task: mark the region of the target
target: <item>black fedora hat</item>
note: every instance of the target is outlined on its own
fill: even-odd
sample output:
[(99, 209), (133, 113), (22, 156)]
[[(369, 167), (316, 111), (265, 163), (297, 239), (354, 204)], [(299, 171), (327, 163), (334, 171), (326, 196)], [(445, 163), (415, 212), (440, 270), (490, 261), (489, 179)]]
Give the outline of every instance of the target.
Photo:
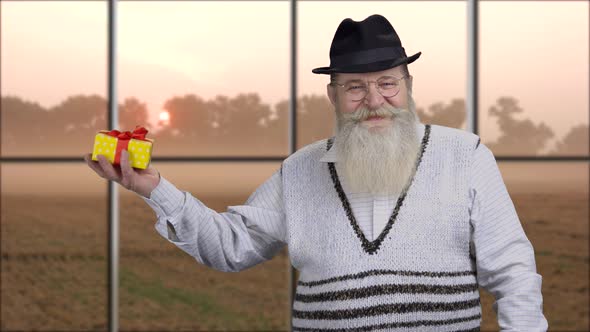
[(340, 23), (334, 36), (330, 49), (330, 66), (316, 68), (311, 71), (316, 74), (347, 73), (375, 72), (395, 67), (404, 63), (410, 64), (420, 57), (421, 51), (407, 58), (400, 39), (393, 27), (385, 17), (374, 14), (359, 22), (347, 18)]

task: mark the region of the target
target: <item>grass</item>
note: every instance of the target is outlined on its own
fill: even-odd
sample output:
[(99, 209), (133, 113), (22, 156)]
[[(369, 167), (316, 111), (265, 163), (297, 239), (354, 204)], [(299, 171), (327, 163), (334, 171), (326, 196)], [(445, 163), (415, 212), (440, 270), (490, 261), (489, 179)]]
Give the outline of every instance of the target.
[(253, 322), (259, 329), (266, 329), (270, 326), (268, 322), (260, 317), (251, 317), (234, 311), (218, 303), (214, 297), (207, 294), (195, 292), (194, 290), (190, 290), (164, 286), (161, 279), (150, 280), (146, 280), (127, 268), (120, 269), (120, 277), (121, 287), (125, 289), (136, 298), (129, 300), (139, 302), (143, 299), (147, 299), (156, 303), (163, 308), (163, 312), (171, 310), (187, 318), (203, 321), (215, 322), (214, 324), (218, 324), (236, 326), (247, 326), (252, 327)]
[(539, 256), (549, 256), (553, 255), (553, 252), (549, 250), (540, 250), (535, 253)]
[(73, 292), (72, 295), (73, 298), (80, 303), (84, 305), (88, 305), (88, 301), (86, 297), (87, 296), (85, 296), (78, 292)]
[(555, 269), (554, 273), (558, 274), (562, 274), (568, 272), (572, 267), (572, 265), (562, 260), (561, 259), (558, 263), (558, 267)]

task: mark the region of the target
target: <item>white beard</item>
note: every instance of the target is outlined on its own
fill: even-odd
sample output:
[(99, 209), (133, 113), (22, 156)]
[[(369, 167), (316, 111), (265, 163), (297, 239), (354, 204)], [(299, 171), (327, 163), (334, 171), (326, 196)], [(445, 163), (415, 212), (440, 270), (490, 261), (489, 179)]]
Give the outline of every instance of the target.
[[(352, 113), (343, 114), (336, 109), (336, 116), (337, 120), (335, 137), (338, 159), (338, 169), (342, 174), (349, 190), (359, 193), (370, 193), (374, 195), (400, 195), (409, 183), (414, 174), (417, 160), (421, 145), (416, 128), (419, 120), (415, 110), (415, 104), (409, 92), (408, 97), (409, 109), (395, 108), (389, 104), (379, 109), (371, 111), (364, 106)], [(371, 115), (389, 116), (394, 121), (390, 126), (380, 131), (370, 131), (365, 127), (361, 125), (361, 121)]]

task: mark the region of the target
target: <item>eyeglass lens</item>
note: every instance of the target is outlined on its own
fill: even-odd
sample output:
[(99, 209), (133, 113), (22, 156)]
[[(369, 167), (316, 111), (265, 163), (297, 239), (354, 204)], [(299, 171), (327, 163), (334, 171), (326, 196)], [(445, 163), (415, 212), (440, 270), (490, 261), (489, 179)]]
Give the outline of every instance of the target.
[[(395, 96), (399, 92), (400, 88), (400, 79), (393, 77), (387, 76), (383, 77), (376, 81), (377, 89), (383, 97), (389, 98)], [(369, 88), (366, 81), (358, 80), (353, 80), (345, 83), (344, 88), (349, 98), (353, 101), (358, 101), (364, 99), (368, 92)]]

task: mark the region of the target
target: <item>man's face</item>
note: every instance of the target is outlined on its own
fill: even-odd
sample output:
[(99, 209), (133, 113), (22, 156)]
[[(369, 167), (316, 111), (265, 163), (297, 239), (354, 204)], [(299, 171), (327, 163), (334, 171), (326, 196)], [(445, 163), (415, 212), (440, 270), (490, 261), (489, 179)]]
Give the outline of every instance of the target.
[[(407, 80), (399, 80), (399, 91), (395, 96), (385, 97), (378, 92), (375, 84), (370, 84), (368, 93), (363, 100), (353, 101), (347, 97), (343, 87), (328, 85), (328, 94), (336, 111), (336, 133), (338, 164), (346, 188), (355, 192), (368, 192), (374, 194), (400, 194), (415, 171), (415, 165), (420, 148), (420, 144), (416, 127), (419, 121), (411, 94), (411, 84), (406, 86)], [(400, 66), (380, 72), (353, 74), (347, 73), (338, 74), (336, 82), (342, 84), (351, 79), (375, 81), (384, 76), (393, 76), (400, 79), (403, 75)], [(375, 115), (379, 119), (372, 119)]]
[[(399, 91), (394, 97), (385, 97), (379, 93), (376, 83), (369, 83), (367, 93), (364, 99), (357, 101), (352, 100), (347, 95), (343, 86), (328, 85), (328, 96), (338, 112), (345, 114), (351, 114), (363, 108), (372, 111), (388, 105), (397, 108), (408, 108), (408, 83), (411, 90), (411, 86), (412, 76), (398, 81)], [(379, 79), (386, 76), (397, 78), (402, 78), (403, 74), (400, 66), (382, 71), (367, 73), (338, 73), (335, 81), (339, 84), (344, 84), (351, 81), (360, 80), (364, 82), (375, 82)], [(388, 116), (374, 117), (374, 111), (369, 114), (359, 114), (361, 120), (360, 124), (371, 131), (377, 131), (392, 125), (392, 118)]]

